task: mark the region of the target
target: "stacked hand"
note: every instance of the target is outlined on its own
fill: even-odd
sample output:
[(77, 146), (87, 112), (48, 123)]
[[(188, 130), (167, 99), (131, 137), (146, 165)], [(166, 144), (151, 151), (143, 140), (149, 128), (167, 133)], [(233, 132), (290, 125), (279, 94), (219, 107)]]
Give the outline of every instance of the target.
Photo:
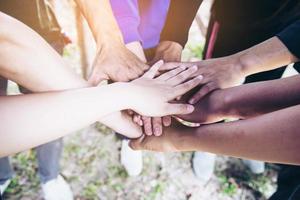
[(135, 80), (129, 83), (130, 90), (132, 91), (131, 95), (133, 98), (129, 99), (130, 104), (130, 108), (139, 114), (145, 116), (160, 117), (169, 115), (188, 114), (194, 111), (193, 106), (186, 104), (170, 103), (178, 97), (186, 93), (195, 87), (201, 82), (202, 76), (199, 76), (189, 80), (191, 75), (195, 73), (196, 67), (192, 67), (187, 69), (185, 67), (181, 67), (174, 69), (159, 76), (155, 77), (159, 70), (163, 62), (159, 62), (152, 66), (142, 77)]
[(196, 103), (205, 96), (215, 90), (227, 88), (237, 86), (243, 83), (245, 76), (242, 72), (242, 68), (238, 60), (233, 55), (228, 57), (213, 59), (211, 59), (198, 62), (174, 63), (166, 63), (162, 68), (162, 70), (169, 70), (174, 68), (174, 66), (184, 66), (188, 67), (194, 65), (198, 65), (198, 70), (193, 76), (193, 77), (201, 75), (204, 76), (199, 86), (201, 86), (198, 92), (197, 92), (190, 98), (189, 102), (192, 104)]
[(127, 82), (135, 79), (141, 76), (145, 71), (149, 69), (149, 66), (140, 60), (139, 58), (126, 48), (124, 44), (120, 43), (113, 43), (112, 46), (106, 47), (108, 46), (103, 45), (98, 51), (96, 58), (95, 58), (92, 71), (88, 80), (93, 86), (97, 86), (101, 81), (106, 80), (110, 80), (116, 82)]
[[(156, 48), (155, 54), (153, 58), (149, 63), (152, 64), (156, 63), (157, 61), (162, 60), (165, 62), (180, 62), (181, 58), (182, 49), (183, 49), (181, 45), (175, 42), (169, 41), (161, 41)], [(160, 136), (163, 132), (163, 127), (167, 127), (171, 125), (171, 116), (157, 117), (152, 118), (138, 115), (134, 115), (133, 119), (135, 123), (136, 123), (144, 128), (144, 133), (147, 135), (151, 135)], [(177, 63), (175, 66), (174, 64), (172, 69), (178, 67)]]

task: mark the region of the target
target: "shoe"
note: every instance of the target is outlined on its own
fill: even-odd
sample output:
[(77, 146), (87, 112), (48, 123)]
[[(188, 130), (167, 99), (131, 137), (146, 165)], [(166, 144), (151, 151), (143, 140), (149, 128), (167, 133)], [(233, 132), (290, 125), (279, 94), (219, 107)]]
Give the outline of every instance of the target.
[(8, 187), (11, 182), (11, 179), (9, 179), (4, 182), (5, 183), (0, 184), (0, 195), (4, 194), (5, 191)]
[(202, 182), (204, 183), (208, 182), (211, 177), (213, 176), (215, 164), (215, 160), (216, 156), (215, 154), (200, 152), (195, 152), (193, 156), (192, 163), (192, 167), (196, 177)]
[(129, 141), (124, 139), (123, 141), (122, 139), (121, 156), (121, 163), (125, 168), (129, 176), (137, 176), (142, 172), (143, 164), (142, 155), (142, 151), (136, 151), (132, 149), (129, 145)]
[(44, 184), (42, 184), (42, 188), (44, 197), (45, 200), (73, 200), (73, 195), (71, 189), (69, 185), (64, 179), (63, 177), (59, 175), (57, 178), (49, 181)]
[(256, 174), (260, 174), (264, 172), (265, 170), (265, 163), (261, 161), (249, 160), (242, 160), (243, 163), (249, 168), (252, 173)]

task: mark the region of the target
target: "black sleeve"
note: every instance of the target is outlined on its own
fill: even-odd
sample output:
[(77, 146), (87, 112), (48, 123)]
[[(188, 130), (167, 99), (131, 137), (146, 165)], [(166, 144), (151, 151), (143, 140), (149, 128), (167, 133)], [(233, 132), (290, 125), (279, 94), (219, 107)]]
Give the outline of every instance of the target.
[(300, 20), (298, 20), (286, 28), (281, 32), (276, 36), (282, 41), (292, 54), (298, 58), (300, 58)]
[(161, 34), (160, 42), (161, 41), (173, 41), (177, 42), (183, 46), (184, 47), (188, 39), (188, 35), (190, 27), (203, 0), (171, 0), (169, 9), (165, 25)]

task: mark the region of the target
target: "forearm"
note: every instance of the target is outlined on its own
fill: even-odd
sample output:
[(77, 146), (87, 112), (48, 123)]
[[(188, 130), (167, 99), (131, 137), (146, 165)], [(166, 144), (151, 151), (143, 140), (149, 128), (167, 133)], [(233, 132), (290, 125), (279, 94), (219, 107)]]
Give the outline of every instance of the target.
[[(26, 88), (34, 92), (57, 91), (89, 87), (88, 82), (75, 73), (59, 55), (37, 34), (27, 26), (8, 16), (1, 13), (0, 18), (1, 22), (0, 37), (1, 37), (0, 44), (0, 66), (1, 68), (0, 73), (7, 78), (16, 82)], [(134, 137), (140, 135), (139, 130), (130, 119), (118, 112), (117, 112), (107, 116), (93, 119), (96, 121), (98, 119), (102, 123), (114, 129), (120, 133), (129, 134)], [(50, 134), (54, 137), (58, 136), (53, 134), (61, 133), (60, 137), (68, 133), (69, 132), (53, 132)], [(97, 105), (106, 100), (106, 96), (102, 99), (100, 99)], [(93, 116), (94, 112), (89, 112), (86, 110), (82, 113), (89, 113)], [(60, 115), (60, 111), (53, 109), (57, 111), (57, 115)], [(82, 125), (86, 124), (86, 121), (80, 124)], [(112, 101), (113, 102), (119, 98), (117, 98)], [(72, 102), (73, 98), (69, 101)], [(80, 113), (77, 109), (76, 112)], [(65, 102), (67, 106), (69, 104)], [(54, 116), (55, 121), (56, 116)], [(19, 128), (25, 130), (27, 129)]]
[(246, 77), (246, 76), (265, 71), (267, 71), (296, 62), (298, 60), (288, 49), (276, 36), (268, 40), (244, 51), (238, 53), (232, 56), (237, 62), (240, 65), (242, 74)]
[[(0, 144), (1, 148), (0, 157), (30, 148), (56, 139), (93, 123), (98, 119), (116, 111), (127, 109), (126, 104), (126, 100), (120, 101), (115, 101), (124, 89), (124, 83), (118, 83), (96, 88), (90, 88), (66, 91), (62, 92), (42, 93), (14, 96), (0, 97), (0, 110), (1, 114), (0, 119), (2, 123), (0, 130), (2, 134)], [(18, 124), (16, 127), (14, 124)]]
[(0, 31), (0, 72), (3, 77), (14, 81), (32, 91), (37, 92), (56, 90), (61, 90), (85, 87), (88, 86), (87, 82), (74, 72), (54, 49), (36, 33), (31, 29), (17, 20), (2, 13), (0, 13), (1, 26)]
[[(253, 117), (271, 112), (295, 105), (300, 104), (300, 75), (277, 80), (254, 83), (244, 85), (221, 90), (217, 90), (206, 96), (195, 105), (195, 111), (191, 114), (184, 116), (180, 116), (183, 120), (199, 123), (211, 123), (224, 120), (230, 118), (235, 118), (244, 119)], [(189, 98), (189, 96), (185, 96), (184, 98)]]
[(99, 47), (108, 43), (112, 41), (123, 42), (123, 39), (117, 23), (115, 19), (110, 5), (110, 1), (108, 0), (88, 0), (90, 1), (82, 0), (75, 0), (76, 3), (80, 9), (87, 20), (90, 27), (92, 31), (98, 47)]
[(295, 106), (289, 108), (271, 113), (251, 119), (238, 121), (234, 122), (217, 124), (204, 126), (196, 129), (190, 128), (178, 129), (177, 135), (181, 138), (178, 138), (178, 150), (191, 151), (205, 151), (217, 154), (221, 154), (236, 157), (260, 160), (271, 162), (293, 164), (300, 164), (299, 147), (300, 143), (299, 134), (300, 106)]
[(221, 99), (223, 97), (223, 105), (222, 111), (225, 116), (243, 119), (252, 117), (260, 115), (282, 109), (288, 107), (300, 104), (300, 90), (299, 86), (300, 82), (300, 76), (298, 75), (291, 77), (277, 80), (261, 82), (248, 84), (232, 88), (226, 89), (219, 91)]

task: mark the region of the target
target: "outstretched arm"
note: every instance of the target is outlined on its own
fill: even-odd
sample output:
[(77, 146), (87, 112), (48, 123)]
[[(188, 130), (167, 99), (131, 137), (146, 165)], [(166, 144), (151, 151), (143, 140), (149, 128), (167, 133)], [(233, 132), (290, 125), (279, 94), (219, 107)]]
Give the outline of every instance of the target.
[[(260, 72), (271, 70), (283, 66), (290, 64), (299, 60), (296, 56), (294, 56), (281, 40), (277, 37), (274, 37), (266, 41), (253, 47), (233, 55), (225, 57), (206, 60), (198, 62), (193, 62), (178, 64), (177, 65), (184, 65), (191, 66), (196, 64), (198, 67), (198, 71), (194, 75), (203, 75), (203, 79), (200, 85), (201, 87), (198, 92), (196, 92), (189, 101), (190, 103), (195, 104), (202, 98), (209, 93), (215, 90), (228, 88), (240, 85), (242, 84), (246, 76)], [(176, 66), (176, 63), (166, 63), (163, 69), (170, 69)]]
[[(115, 117), (105, 115), (116, 111), (126, 109), (132, 109), (144, 115), (156, 116), (155, 111), (157, 109), (162, 109), (167, 111), (166, 115), (171, 114), (176, 106), (177, 111), (172, 114), (183, 112), (191, 112), (190, 107), (162, 104), (158, 106), (159, 102), (157, 98), (172, 99), (177, 95), (183, 94), (197, 84), (200, 81), (196, 79), (183, 84), (183, 73), (186, 80), (192, 74), (180, 68), (175, 71), (156, 78), (154, 82), (150, 81), (158, 70), (159, 65), (156, 65), (141, 78), (129, 83), (118, 83), (96, 88), (79, 89), (73, 91), (50, 93), (45, 93), (20, 96), (1, 97), (1, 120), (4, 122), (0, 132), (4, 134), (1, 140), (1, 156), (29, 148), (63, 136), (79, 128), (94, 122), (100, 118), (106, 116), (103, 120), (107, 123), (112, 123), (111, 119), (121, 119), (123, 128), (136, 127), (132, 124), (126, 127), (124, 121), (128, 118), (124, 118), (119, 114)], [(63, 90), (88, 86), (88, 84), (77, 75), (70, 71), (56, 52), (34, 32), (23, 24), (4, 14), (0, 14), (1, 25), (0, 38), (0, 54), (2, 59), (0, 59), (0, 71), (1, 75), (11, 79), (33, 91), (44, 91)], [(151, 109), (151, 104), (144, 106), (147, 101), (155, 102), (153, 106), (155, 109)], [(140, 135), (138, 127), (135, 131), (135, 136)], [(118, 96), (123, 96), (122, 101), (118, 101)], [(20, 35), (13, 34), (14, 32), (23, 33)], [(174, 76), (174, 72), (179, 73), (179, 76)], [(150, 87), (150, 82), (156, 83)], [(161, 92), (158, 92), (157, 88), (161, 88)], [(12, 124), (19, 124), (17, 128)], [(147, 93), (145, 86), (150, 90)], [(151, 112), (142, 112), (146, 109)], [(177, 94), (173, 92), (176, 87)], [(167, 83), (169, 79), (173, 82)], [(118, 127), (113, 124), (113, 128)], [(22, 145), (18, 141), (23, 141)], [(143, 96), (144, 100), (139, 99)], [(165, 98), (167, 93), (169, 97)], [(142, 92), (146, 92), (141, 96)]]
[(250, 119), (237, 121), (233, 122), (208, 125), (198, 128), (188, 128), (181, 125), (167, 129), (161, 137), (144, 137), (131, 142), (131, 146), (135, 149), (142, 149), (156, 151), (204, 151), (219, 154), (242, 158), (252, 159), (278, 163), (295, 164), (300, 164), (299, 148), (300, 142), (299, 132), (300, 110), (300, 106), (296, 106), (274, 112)]
[[(179, 117), (188, 121), (205, 124), (225, 120), (223, 119), (234, 118), (245, 119), (271, 112), (288, 107), (300, 104), (300, 75), (282, 79), (248, 84), (231, 88), (215, 91), (206, 96), (195, 105), (195, 111), (191, 114)], [(189, 99), (188, 95), (184, 98)]]
[[(1, 60), (0, 65), (1, 73), (9, 79), (13, 80), (31, 91), (36, 92), (56, 91), (90, 87), (86, 80), (85, 80), (73, 71), (55, 50), (36, 33), (28, 27), (16, 20), (4, 14), (0, 13), (1, 26), (0, 35), (0, 46), (1, 44), (0, 53)], [(139, 127), (135, 126), (135, 125), (128, 116), (120, 112), (114, 113), (99, 119), (100, 122), (120, 133), (124, 134), (128, 137), (136, 137), (140, 135)], [(117, 121), (120, 123), (115, 123)]]

